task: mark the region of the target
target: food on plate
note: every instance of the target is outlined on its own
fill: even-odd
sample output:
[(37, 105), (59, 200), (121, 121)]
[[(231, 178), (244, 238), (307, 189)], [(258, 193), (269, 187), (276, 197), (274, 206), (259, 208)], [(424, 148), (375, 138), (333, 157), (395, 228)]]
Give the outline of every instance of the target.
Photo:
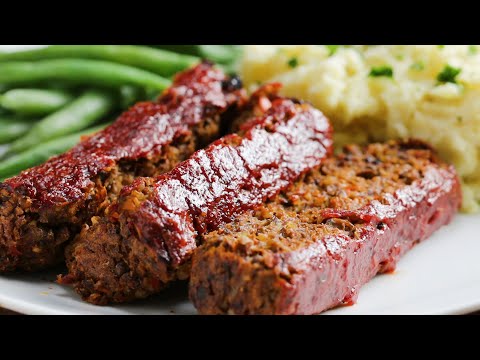
[(203, 234), (233, 220), (238, 214), (261, 205), (265, 200), (274, 196), (305, 172), (317, 166), (332, 152), (332, 130), (328, 121), (321, 112), (306, 104), (276, 95), (279, 85), (273, 84), (265, 86), (255, 93), (244, 111), (240, 113), (241, 120), (233, 122), (239, 132), (228, 135), (197, 152), (170, 172), (155, 178), (141, 178), (123, 190), (118, 200), (107, 209), (106, 216), (95, 219), (90, 227), (85, 227), (78, 238), (66, 249), (66, 257), (69, 274), (59, 280), (63, 283), (73, 284), (76, 290), (86, 301), (96, 304), (128, 301), (145, 297), (160, 291), (171, 281), (189, 278), (189, 260)]
[(342, 154), (327, 160), (317, 169), (310, 172), (273, 200), (204, 236), (204, 244), (194, 253), (191, 274), (190, 297), (201, 314), (314, 314), (340, 305), (354, 303), (360, 287), (379, 273), (392, 271), (399, 257), (419, 242), (425, 239), (441, 226), (449, 223), (461, 204), (460, 183), (454, 168), (439, 160), (429, 146), (419, 141), (391, 142), (384, 144), (372, 144), (363, 149), (357, 146), (347, 146)]
[(259, 83), (278, 81), (284, 84), (283, 94), (309, 101), (324, 112), (332, 121), (336, 132), (335, 143), (339, 148), (346, 143), (364, 143), (374, 141), (384, 141), (395, 138), (416, 137), (428, 142), (434, 146), (445, 161), (454, 164), (462, 180), (464, 194), (463, 211), (480, 211), (480, 135), (480, 45), (410, 45), (348, 46), (330, 45), (258, 46), (245, 46), (241, 67), (241, 74), (246, 85), (255, 87)]
[(62, 260), (64, 245), (78, 233), (82, 225), (88, 222), (92, 216), (100, 214), (117, 196), (123, 186), (130, 184), (137, 176), (154, 176), (170, 170), (179, 162), (189, 157), (195, 150), (204, 146), (220, 135), (221, 118), (230, 116), (230, 111), (243, 101), (245, 95), (237, 78), (227, 78), (221, 71), (214, 69), (210, 63), (203, 63), (176, 76), (173, 86), (164, 92), (157, 101), (139, 103), (126, 112), (114, 123), (104, 130), (90, 137), (68, 152), (52, 159), (42, 165), (24, 172), (0, 184), (0, 271), (5, 272), (20, 270), (34, 271), (55, 264)]
[(57, 283), (70, 286), (87, 302), (98, 305), (129, 302), (156, 294), (178, 280), (189, 280), (189, 296), (200, 314), (314, 314), (355, 302), (361, 288), (378, 273), (392, 272), (401, 256), (451, 220), (458, 211), (480, 211), (480, 107), (480, 54), (476, 46), (318, 45), (241, 46), (233, 45), (53, 45), (32, 50), (0, 53), (0, 273), (38, 271), (66, 262), (67, 274), (57, 276)]

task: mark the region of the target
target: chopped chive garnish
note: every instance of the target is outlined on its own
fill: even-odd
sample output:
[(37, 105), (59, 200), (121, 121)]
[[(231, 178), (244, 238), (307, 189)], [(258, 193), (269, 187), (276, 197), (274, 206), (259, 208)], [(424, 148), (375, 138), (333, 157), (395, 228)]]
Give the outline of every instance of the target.
[(329, 52), (329, 56), (330, 56), (334, 55), (337, 51), (339, 49), (340, 45), (325, 45), (327, 48)]
[(393, 69), (389, 66), (379, 66), (381, 67), (376, 67), (372, 68), (369, 74), (370, 77), (388, 77), (392, 78), (393, 76)]
[(295, 57), (291, 58), (288, 62), (289, 63), (287, 63), (290, 68), (296, 68), (298, 65), (298, 59)]
[(440, 83), (456, 83), (456, 77), (461, 73), (461, 69), (460, 68), (456, 68), (449, 65), (446, 65), (442, 71), (437, 75), (437, 81)]

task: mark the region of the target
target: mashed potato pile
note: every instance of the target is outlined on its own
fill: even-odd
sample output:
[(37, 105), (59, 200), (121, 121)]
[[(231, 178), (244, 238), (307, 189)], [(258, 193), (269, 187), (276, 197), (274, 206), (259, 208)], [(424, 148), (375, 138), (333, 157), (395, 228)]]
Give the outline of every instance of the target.
[(293, 46), (246, 46), (241, 66), (241, 72), (247, 86), (253, 88), (263, 82), (279, 81), (284, 84), (283, 94), (310, 101), (330, 118), (335, 126), (337, 147), (349, 142), (363, 143), (401, 137), (416, 137), (427, 141), (435, 147), (443, 158), (456, 166), (464, 185), (464, 211), (475, 212), (480, 210), (480, 46), (472, 45), (458, 46), (440, 45), (376, 46), (297, 45)]

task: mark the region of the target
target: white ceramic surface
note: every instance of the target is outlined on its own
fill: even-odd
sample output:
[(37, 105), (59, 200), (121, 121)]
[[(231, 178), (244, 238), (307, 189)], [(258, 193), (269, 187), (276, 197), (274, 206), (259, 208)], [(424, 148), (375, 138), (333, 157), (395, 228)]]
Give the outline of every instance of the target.
[[(417, 246), (400, 261), (394, 274), (378, 276), (362, 289), (356, 305), (333, 310), (325, 314), (461, 314), (480, 309), (480, 262), (477, 257), (480, 252), (480, 215), (459, 215), (450, 225), (441, 229), (425, 242)], [(130, 305), (110, 307), (97, 307), (82, 302), (71, 289), (54, 284), (55, 272), (37, 275), (0, 276), (0, 306), (26, 314), (195, 314), (195, 310), (186, 297), (186, 284), (177, 286), (154, 298)]]

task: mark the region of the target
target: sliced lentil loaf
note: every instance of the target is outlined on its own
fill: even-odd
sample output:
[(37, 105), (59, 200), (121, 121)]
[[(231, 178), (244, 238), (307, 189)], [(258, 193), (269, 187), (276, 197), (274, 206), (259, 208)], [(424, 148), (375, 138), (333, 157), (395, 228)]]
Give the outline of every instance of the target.
[(363, 149), (357, 146), (346, 147), (343, 153), (328, 160), (316, 170), (310, 172), (273, 200), (213, 232), (206, 235), (202, 244), (193, 255), (190, 288), (190, 297), (201, 314), (315, 314), (339, 305), (354, 303), (360, 287), (378, 273), (392, 271), (400, 257), (417, 243), (429, 237), (435, 230), (449, 222), (460, 207), (461, 200), (460, 183), (454, 168), (440, 161), (429, 146), (418, 141), (392, 142), (385, 144), (372, 144)]
[(197, 153), (170, 172), (155, 179), (139, 179), (131, 186), (125, 188), (117, 202), (109, 207), (106, 216), (98, 219), (94, 225), (85, 228), (77, 239), (67, 249), (67, 266), (70, 274), (61, 278), (61, 282), (73, 284), (77, 292), (87, 301), (95, 304), (120, 303), (146, 297), (160, 291), (172, 281), (188, 278), (191, 256), (201, 238), (201, 234), (215, 229), (222, 224), (231, 221), (239, 214), (262, 203), (275, 195), (303, 173), (320, 164), (332, 152), (332, 128), (321, 112), (307, 105), (277, 95), (278, 85), (267, 85), (255, 93), (233, 125), (238, 132), (224, 137)]

